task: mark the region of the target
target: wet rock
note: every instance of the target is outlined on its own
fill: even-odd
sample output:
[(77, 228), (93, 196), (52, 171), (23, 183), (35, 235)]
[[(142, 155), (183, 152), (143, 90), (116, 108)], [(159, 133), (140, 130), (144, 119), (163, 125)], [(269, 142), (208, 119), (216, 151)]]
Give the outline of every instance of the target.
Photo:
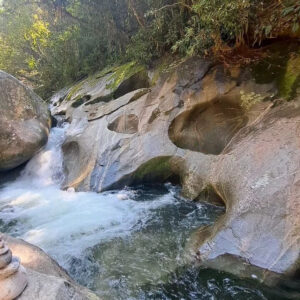
[[(144, 182), (163, 182), (173, 180), (181, 182), (184, 195), (194, 200), (209, 190), (207, 201), (226, 204), (226, 215), (220, 218), (214, 227), (199, 232), (194, 238), (194, 254), (198, 251), (200, 260), (212, 262), (221, 255), (225, 260), (230, 256), (241, 257), (253, 265), (277, 273), (287, 273), (295, 271), (299, 258), (299, 221), (297, 216), (300, 212), (299, 185), (298, 171), (300, 164), (299, 125), (300, 119), (299, 106), (298, 102), (276, 106), (268, 100), (277, 92), (276, 82), (257, 84), (248, 70), (236, 69), (229, 70), (198, 58), (193, 68), (190, 60), (162, 77), (151, 91), (132, 101), (128, 101), (134, 92), (125, 95), (111, 102), (79, 107), (73, 111), (71, 128), (81, 128), (69, 133), (63, 147), (66, 172), (65, 188), (73, 187), (77, 190), (98, 192), (127, 185)], [(129, 115), (135, 115), (139, 120), (138, 131), (130, 135), (125, 135), (120, 123)], [(110, 125), (116, 130), (109, 130)]]
[(19, 81), (7, 73), (0, 71), (0, 129), (0, 171), (4, 171), (12, 169), (20, 165), (30, 159), (40, 148), (46, 144), (51, 123), (50, 117), (46, 103), (41, 100), (34, 92), (27, 88)]

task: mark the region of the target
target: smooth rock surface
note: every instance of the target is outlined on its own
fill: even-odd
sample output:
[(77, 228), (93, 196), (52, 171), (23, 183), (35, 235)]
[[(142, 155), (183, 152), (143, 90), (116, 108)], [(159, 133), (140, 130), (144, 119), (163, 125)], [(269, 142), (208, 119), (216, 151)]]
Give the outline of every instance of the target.
[(75, 284), (61, 278), (47, 275), (40, 273), (34, 271), (29, 269), (27, 273), (28, 273), (28, 285), (22, 294), (18, 299), (23, 300), (34, 300), (38, 299), (45, 300), (88, 300), (95, 300), (99, 299), (96, 295), (90, 292), (86, 289), (79, 287)]
[[(275, 105), (269, 101), (278, 91), (275, 83), (257, 84), (249, 71), (236, 68), (226, 69), (220, 66), (213, 66), (209, 61), (193, 58), (183, 63), (167, 73), (163, 74), (149, 93), (136, 97), (130, 102), (133, 92), (107, 103), (95, 103), (91, 105), (82, 105), (72, 112), (72, 119), (63, 148), (66, 172), (65, 188), (74, 188), (80, 191), (101, 191), (147, 181), (161, 182), (172, 180), (181, 182), (184, 196), (196, 200), (205, 190), (211, 190), (214, 199), (226, 203), (226, 213), (213, 227), (200, 232), (194, 237), (193, 250), (202, 261), (212, 261), (220, 256), (225, 257), (241, 257), (256, 266), (280, 273), (287, 273), (295, 271), (299, 263), (300, 233), (299, 223), (300, 205), (299, 177), (300, 157), (299, 100), (289, 104)], [(117, 124), (129, 115), (135, 115), (139, 122), (135, 132), (129, 134), (116, 130), (109, 130), (110, 124)], [(242, 104), (241, 92), (245, 95), (257, 95), (266, 101), (254, 104), (251, 108), (245, 109)]]
[(21, 259), (22, 263), (26, 268), (28, 281), (28, 285), (22, 294), (18, 299), (25, 300), (34, 300), (38, 299), (45, 300), (55, 300), (59, 299), (64, 300), (72, 300), (95, 300), (99, 299), (97, 296), (87, 289), (76, 284), (60, 266), (39, 248), (22, 240), (10, 237), (5, 234), (4, 238), (7, 243), (15, 255), (16, 255)]
[(10, 276), (3, 279), (1, 279), (0, 284), (1, 289), (0, 290), (0, 300), (12, 300), (18, 297), (23, 292), (26, 287), (28, 283), (27, 278), (27, 274), (25, 270), (21, 265), (16, 272), (15, 272)]
[(2, 234), (0, 234), (0, 300), (10, 300), (14, 299), (20, 295), (24, 290), (28, 283), (27, 278), (27, 274), (23, 266), (21, 266), (19, 258), (13, 257), (11, 251), (6, 244), (3, 238)]
[(212, 259), (226, 253), (243, 257), (252, 264), (279, 273), (296, 270), (299, 260), (300, 238), (300, 221), (299, 217), (300, 209), (300, 103), (298, 102), (288, 105), (284, 105), (271, 109), (260, 119), (240, 131), (231, 142), (224, 154), (216, 162), (211, 175), (212, 184), (217, 192), (225, 200), (227, 211), (225, 217), (212, 230), (212, 236), (198, 249), (202, 259)]
[(20, 165), (30, 159), (40, 148), (46, 144), (50, 126), (50, 117), (46, 103), (33, 92), (12, 76), (4, 72), (0, 71), (0, 159), (0, 171), (4, 171), (12, 169)]
[[(229, 110), (238, 106), (240, 99), (240, 90), (254, 91), (268, 95), (274, 92), (274, 85), (259, 85), (247, 77), (249, 73), (240, 71), (239, 77), (235, 78), (227, 74), (225, 70), (219, 67), (211, 67), (210, 63), (204, 60), (198, 59), (188, 61), (169, 74), (165, 74), (151, 91), (143, 89), (131, 92), (117, 99), (104, 104), (83, 105), (72, 112), (72, 122), (67, 132), (67, 138), (63, 146), (66, 171), (66, 188), (73, 187), (79, 190), (92, 190), (97, 192), (143, 180), (143, 176), (154, 170), (158, 173), (163, 173), (164, 180), (177, 173), (184, 180), (188, 174), (184, 175), (182, 169), (190, 170), (185, 165), (189, 163), (189, 158), (195, 156), (206, 165), (214, 161), (217, 157), (179, 148), (171, 141), (178, 138), (177, 130), (170, 139), (170, 129), (175, 120), (183, 114), (192, 111), (200, 105), (208, 105), (212, 108), (215, 103), (222, 107), (222, 103), (226, 103), (225, 112)], [(130, 135), (112, 130), (111, 125), (133, 114), (139, 121), (135, 132)], [(245, 113), (242, 120), (251, 121), (251, 113)], [(229, 138), (223, 141), (221, 147), (224, 148), (233, 135), (228, 134)], [(224, 129), (228, 131), (235, 128), (234, 119), (229, 127)], [(260, 111), (269, 104), (263, 104), (255, 109)], [(216, 143), (220, 140), (217, 134), (214, 139)], [(195, 143), (186, 138), (185, 143)], [(238, 130), (242, 126), (238, 119)], [(220, 108), (216, 115), (222, 115)], [(196, 131), (190, 135), (194, 138)], [(197, 194), (191, 197), (196, 198)], [(247, 125), (244, 121), (242, 125)]]

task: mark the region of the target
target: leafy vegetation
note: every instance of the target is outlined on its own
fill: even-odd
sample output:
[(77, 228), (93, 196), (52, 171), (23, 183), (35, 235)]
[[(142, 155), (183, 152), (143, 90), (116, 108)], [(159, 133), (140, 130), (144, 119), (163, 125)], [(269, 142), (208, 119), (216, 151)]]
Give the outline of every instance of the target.
[[(232, 57), (232, 53), (239, 53), (242, 57), (247, 49), (260, 47), (265, 41), (280, 37), (299, 37), (300, 5), (298, 0), (141, 0), (33, 0), (0, 0), (0, 68), (31, 84), (42, 96), (46, 97), (59, 88), (110, 65), (135, 61), (139, 64), (152, 64), (154, 60), (171, 53), (178, 56), (207, 55), (225, 59)], [(287, 77), (288, 81), (294, 80)]]
[(256, 63), (252, 64), (252, 74), (255, 79), (257, 83), (263, 84), (267, 84), (275, 81), (278, 88), (278, 96), (287, 100), (293, 99), (299, 92), (298, 88), (300, 81), (300, 52), (299, 45), (296, 41), (296, 43), (275, 43), (268, 47), (267, 51), (265, 51), (265, 57)]
[(254, 93), (254, 92), (249, 93), (245, 93), (243, 90), (240, 92), (241, 96), (241, 103), (242, 109), (243, 107), (246, 111), (248, 110), (257, 103), (261, 102), (265, 99), (264, 98), (262, 95)]

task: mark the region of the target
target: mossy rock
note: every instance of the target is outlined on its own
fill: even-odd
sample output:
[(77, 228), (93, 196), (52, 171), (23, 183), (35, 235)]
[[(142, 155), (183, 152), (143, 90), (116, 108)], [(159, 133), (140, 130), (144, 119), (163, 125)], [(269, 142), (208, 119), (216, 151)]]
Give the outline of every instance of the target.
[(128, 78), (123, 80), (119, 85), (113, 92), (113, 99), (117, 99), (122, 96), (133, 91), (143, 88), (147, 88), (150, 86), (149, 79), (147, 72), (144, 70), (134, 74)]
[(84, 84), (84, 81), (80, 81), (80, 82), (73, 86), (68, 93), (65, 99), (67, 100), (65, 101), (69, 101), (72, 100), (72, 99), (75, 95), (79, 93), (82, 88)]
[(279, 90), (280, 92), (280, 96), (281, 96), (287, 99), (291, 99), (295, 97), (297, 92), (297, 88), (299, 87), (300, 79), (300, 51), (297, 52), (299, 53), (292, 53), (289, 60), (288, 61), (286, 67), (286, 71), (280, 82)]
[[(104, 80), (107, 82), (106, 88), (107, 90), (107, 94), (98, 97), (87, 104), (92, 104), (102, 102), (108, 102), (114, 99), (116, 99), (132, 91), (142, 88), (148, 88), (150, 84), (149, 83), (149, 78), (146, 69), (142, 66), (135, 62), (132, 62), (116, 67), (109, 67), (99, 72), (94, 74), (83, 80), (71, 87), (65, 99), (67, 101), (72, 101), (72, 107), (77, 107), (91, 99), (86, 99), (89, 89), (93, 89), (101, 80)], [(108, 77), (104, 79), (102, 78), (108, 75)]]
[(117, 89), (122, 82), (134, 75), (141, 72), (146, 72), (146, 70), (144, 66), (138, 64), (134, 61), (133, 61), (118, 67), (114, 69), (112, 74), (109, 80), (111, 80), (111, 83), (107, 85), (107, 88), (112, 90), (113, 91)]
[(164, 182), (173, 176), (175, 175), (172, 171), (170, 162), (171, 158), (172, 157), (166, 156), (162, 157), (157, 157), (150, 160), (138, 168), (135, 172), (133, 176), (133, 183), (136, 184), (147, 182)]
[(266, 83), (276, 82), (278, 92), (277, 96), (284, 99), (289, 100), (295, 98), (300, 81), (300, 48), (298, 43), (276, 43), (268, 48), (267, 57), (263, 58), (262, 60), (252, 67), (252, 73), (257, 83), (263, 84)]

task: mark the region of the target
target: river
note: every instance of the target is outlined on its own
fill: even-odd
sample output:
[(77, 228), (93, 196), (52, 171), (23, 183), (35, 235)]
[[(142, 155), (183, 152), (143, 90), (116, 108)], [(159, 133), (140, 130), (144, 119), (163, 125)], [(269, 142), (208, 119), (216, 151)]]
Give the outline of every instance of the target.
[(242, 280), (225, 273), (197, 267), (192, 263), (189, 248), (192, 235), (199, 227), (213, 224), (217, 217), (224, 213), (224, 209), (201, 203), (194, 203), (181, 197), (179, 187), (168, 184), (146, 185), (102, 193), (63, 191), (60, 188), (64, 179), (63, 168), (63, 157), (61, 148), (68, 125), (52, 129), (47, 146), (27, 163), (26, 167), (16, 179), (2, 184), (0, 188), (0, 231), (25, 240), (40, 247), (56, 260), (77, 282), (90, 288), (104, 299), (278, 299), (286, 299), (287, 295), (279, 290), (267, 288), (253, 280)]

